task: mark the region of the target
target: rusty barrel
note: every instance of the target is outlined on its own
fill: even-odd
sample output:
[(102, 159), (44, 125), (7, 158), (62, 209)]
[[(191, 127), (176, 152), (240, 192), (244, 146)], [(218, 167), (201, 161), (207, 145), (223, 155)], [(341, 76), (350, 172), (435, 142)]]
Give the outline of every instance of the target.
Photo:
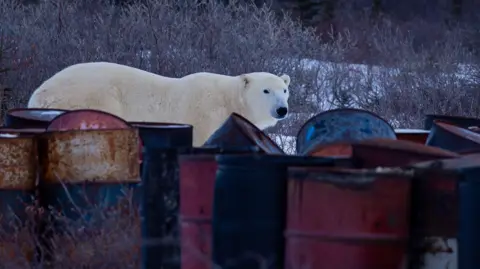
[(371, 170), (356, 170), (336, 168), (332, 169), (313, 167), (290, 167), (289, 172), (287, 206), (287, 215), (285, 262), (285, 269), (308, 268), (353, 269), (392, 269), (405, 268), (409, 233), (411, 175), (406, 171), (391, 169), (385, 169), (381, 171)]
[(428, 114), (426, 115), (425, 116), (424, 125), (424, 129), (426, 130), (430, 130), (436, 120), (460, 127), (465, 128), (467, 128), (473, 126), (480, 126), (480, 119), (471, 117), (455, 116), (444, 115), (432, 114)]
[(416, 178), (414, 182), (412, 196), (412, 228), (411, 261), (410, 268), (432, 269), (441, 268), (478, 268), (478, 246), (474, 245), (478, 242), (478, 235), (477, 206), (472, 195), (478, 195), (473, 193), (476, 187), (469, 184), (471, 182), (476, 183), (480, 169), (480, 154), (467, 155), (459, 158), (419, 163), (411, 166), (418, 170)]
[(415, 142), (421, 144), (425, 144), (428, 137), (429, 131), (430, 130), (414, 129), (395, 129), (395, 132), (398, 140), (403, 140)]
[(436, 121), (433, 124), (426, 142), (426, 145), (437, 147), (459, 153), (476, 151), (480, 151), (480, 133), (477, 133), (464, 128), (442, 122)]
[[(273, 268), (283, 268), (284, 241), (283, 232), (285, 227), (287, 167), (292, 165), (301, 166), (334, 166), (341, 160), (298, 156), (248, 154), (250, 155), (218, 155), (216, 158), (218, 165), (214, 190), (214, 198), (212, 228), (212, 259), (214, 263), (222, 268), (238, 269)], [(259, 263), (260, 258), (265, 264)]]
[[(178, 154), (192, 148), (193, 138), (193, 129), (192, 125), (169, 123), (160, 123), (155, 125), (134, 124), (134, 127), (138, 128), (143, 145), (142, 182), (143, 187), (142, 216), (142, 263), (141, 268), (145, 269), (156, 268), (179, 268), (180, 262), (180, 250), (178, 239), (179, 177)], [(165, 241), (169, 238), (174, 240)]]
[[(40, 239), (42, 246), (42, 260), (57, 267), (82, 264), (88, 267), (102, 267), (105, 263), (117, 268), (128, 265), (136, 267), (135, 262), (140, 236), (136, 237), (136, 233), (139, 233), (140, 223), (138, 216), (141, 194), (139, 186), (140, 180), (138, 162), (138, 130), (130, 129), (113, 129), (50, 131), (39, 136), (40, 186), (40, 205), (46, 211), (40, 229)], [(121, 240), (127, 236), (128, 244)], [(105, 244), (111, 244), (107, 249)]]
[(34, 259), (35, 247), (35, 237), (33, 233), (35, 228), (36, 220), (35, 215), (34, 192), (37, 174), (37, 152), (36, 141), (33, 137), (19, 134), (11, 134), (5, 135), (0, 132), (0, 191), (1, 195), (0, 212), (0, 222), (2, 233), (0, 236), (0, 257), (2, 264), (6, 268), (29, 268)]
[(7, 111), (5, 117), (5, 127), (18, 129), (21, 128), (38, 128), (42, 129), (46, 128), (49, 124), (51, 120), (67, 111), (68, 110), (58, 109), (36, 108), (17, 108)]
[(180, 194), (180, 212), (181, 234), (181, 269), (209, 269), (212, 267), (211, 258), (211, 226), (214, 186), (217, 169), (216, 155), (221, 154), (250, 154), (261, 151), (258, 147), (247, 148), (231, 149), (226, 150), (221, 148), (194, 148), (179, 156)]
[(357, 167), (365, 168), (386, 167), (400, 167), (423, 161), (436, 160), (460, 157), (459, 154), (439, 148), (422, 145), (409, 141), (386, 139), (370, 139), (361, 141), (352, 144), (352, 157), (353, 161)]
[(386, 138), (397, 139), (393, 128), (388, 122), (377, 115), (365, 110), (355, 109), (347, 108), (349, 109), (339, 109), (329, 110), (318, 114), (307, 121), (300, 129), (297, 135), (297, 143), (296, 148), (297, 154), (304, 155), (310, 155), (318, 147), (325, 144), (331, 144), (341, 142), (353, 142), (371, 138)]
[(204, 144), (205, 147), (217, 147), (226, 149), (231, 148), (235, 149), (248, 147), (257, 146), (264, 152), (270, 154), (284, 154), (283, 150), (270, 138), (266, 134), (245, 118), (236, 113), (232, 113), (224, 122), (209, 138)]

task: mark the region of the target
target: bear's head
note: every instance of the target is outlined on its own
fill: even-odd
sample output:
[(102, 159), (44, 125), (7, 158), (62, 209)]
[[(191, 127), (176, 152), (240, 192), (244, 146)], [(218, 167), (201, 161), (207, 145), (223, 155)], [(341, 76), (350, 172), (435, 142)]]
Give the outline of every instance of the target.
[(289, 100), (289, 90), (290, 78), (288, 75), (284, 74), (280, 76), (265, 72), (255, 72), (241, 75), (244, 85), (243, 97), (245, 105), (248, 111), (245, 116), (260, 129), (264, 129), (275, 125), (278, 121), (286, 118), (289, 111), (288, 98)]

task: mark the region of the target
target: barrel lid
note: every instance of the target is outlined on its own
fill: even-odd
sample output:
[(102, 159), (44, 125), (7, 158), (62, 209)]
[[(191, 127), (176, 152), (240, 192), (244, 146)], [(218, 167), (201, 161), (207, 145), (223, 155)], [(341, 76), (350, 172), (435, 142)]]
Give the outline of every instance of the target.
[(132, 126), (138, 128), (147, 128), (151, 129), (154, 128), (171, 129), (190, 128), (192, 128), (192, 125), (186, 124), (175, 123), (155, 122), (127, 122)]
[(16, 109), (11, 109), (7, 111), (7, 115), (13, 116), (14, 117), (27, 119), (32, 120), (44, 121), (46, 122), (50, 121), (55, 118), (55, 117), (64, 113), (68, 111), (69, 110), (60, 109), (38, 108), (14, 108)]
[(410, 167), (441, 172), (448, 171), (459, 172), (457, 171), (467, 170), (480, 169), (480, 152), (475, 154), (471, 154), (462, 156), (457, 158), (453, 158), (421, 162), (408, 166)]
[(297, 135), (297, 145), (296, 149), (298, 154), (303, 154), (307, 148), (312, 148), (313, 144), (317, 145), (338, 142), (352, 142), (370, 138), (387, 138), (396, 139), (396, 135), (394, 129), (387, 121), (375, 114), (365, 110), (349, 108), (342, 108), (340, 109), (335, 109), (322, 112), (311, 118), (301, 127)]
[(6, 133), (25, 134), (39, 134), (44, 133), (46, 129), (40, 128), (16, 128), (0, 127), (0, 133)]
[(480, 119), (478, 118), (460, 116), (452, 115), (430, 114), (426, 114), (425, 117), (424, 123), (425, 127), (423, 128), (428, 129), (430, 129), (435, 121), (439, 120), (448, 123), (452, 125), (459, 126), (465, 128), (469, 126), (478, 125), (480, 125)]
[(345, 160), (350, 158), (334, 157), (314, 157), (310, 156), (288, 155), (257, 154), (223, 154), (215, 156), (219, 165), (258, 165), (262, 166), (267, 165), (298, 166), (332, 166), (339, 162), (339, 160)]
[(129, 124), (126, 121), (119, 117), (109, 113), (103, 111), (90, 109), (82, 109), (76, 110), (69, 111), (55, 117), (50, 123), (47, 127), (47, 131), (57, 131), (76, 130), (99, 129), (125, 129), (130, 128)]

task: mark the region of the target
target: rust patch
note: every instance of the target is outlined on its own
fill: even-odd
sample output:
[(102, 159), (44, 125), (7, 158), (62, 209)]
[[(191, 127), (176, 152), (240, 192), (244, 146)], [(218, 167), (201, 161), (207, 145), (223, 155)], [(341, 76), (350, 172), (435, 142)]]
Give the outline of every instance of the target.
[(120, 129), (116, 130), (78, 130), (46, 133), (40, 137), (40, 161), (42, 168), (40, 178), (43, 182), (50, 183), (79, 183), (87, 181), (94, 182), (110, 183), (123, 182), (140, 182), (138, 160), (138, 144), (139, 138), (137, 129)]
[(5, 189), (14, 189), (31, 190), (35, 187), (37, 164), (36, 142), (33, 137), (20, 137), (4, 138), (0, 137), (0, 188)]

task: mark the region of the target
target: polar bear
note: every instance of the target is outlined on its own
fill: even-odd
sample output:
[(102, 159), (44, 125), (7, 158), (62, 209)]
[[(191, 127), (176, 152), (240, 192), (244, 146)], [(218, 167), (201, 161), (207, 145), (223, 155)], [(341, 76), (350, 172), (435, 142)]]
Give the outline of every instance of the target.
[(28, 108), (87, 109), (95, 109), (105, 111), (120, 117), (127, 121), (164, 122), (190, 124), (194, 127), (194, 134), (193, 143), (195, 147), (201, 146), (226, 119), (231, 113), (235, 112), (245, 117), (262, 130), (275, 125), (278, 121), (288, 117), (288, 107), (290, 77), (286, 74), (279, 76), (265, 72), (255, 72), (232, 76), (203, 72), (191, 74), (180, 78), (174, 78), (162, 76), (124, 65), (107, 62), (87, 62), (72, 65), (60, 71), (48, 79), (35, 90), (29, 99)]

